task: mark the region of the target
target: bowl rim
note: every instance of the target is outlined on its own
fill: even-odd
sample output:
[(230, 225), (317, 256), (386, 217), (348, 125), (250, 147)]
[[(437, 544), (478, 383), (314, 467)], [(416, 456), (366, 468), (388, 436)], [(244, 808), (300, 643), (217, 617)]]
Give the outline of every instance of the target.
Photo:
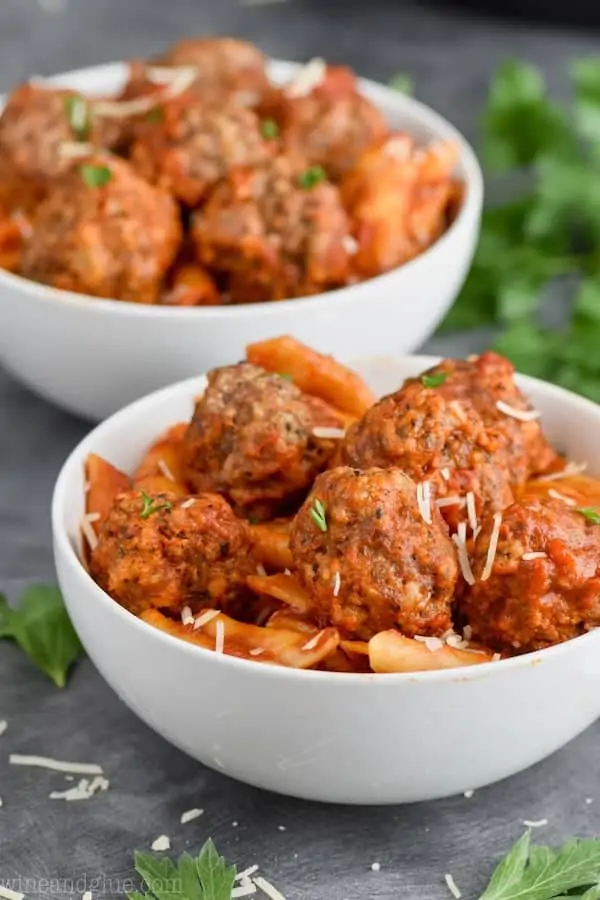
[[(382, 83), (360, 77), (358, 81), (360, 88), (372, 97), (375, 103), (382, 102), (396, 106), (398, 112), (407, 111), (432, 130), (459, 143), (461, 154), (460, 160), (466, 191), (458, 214), (447, 230), (429, 247), (413, 259), (390, 271), (358, 283), (315, 295), (282, 300), (214, 307), (190, 307), (178, 308), (101, 298), (52, 287), (29, 279), (21, 275), (0, 269), (0, 287), (32, 295), (42, 303), (61, 303), (99, 315), (112, 313), (117, 316), (148, 317), (163, 319), (176, 315), (180, 320), (256, 318), (269, 315), (275, 310), (282, 314), (307, 301), (317, 301), (335, 307), (346, 302), (350, 290), (368, 289), (370, 285), (384, 291), (386, 282), (404, 272), (411, 273), (423, 267), (436, 264), (436, 258), (471, 217), (478, 219), (483, 204), (484, 184), (482, 171), (475, 152), (464, 136), (451, 122), (427, 105)], [(126, 71), (127, 61), (116, 61), (70, 70), (42, 78), (45, 83), (59, 86), (84, 78), (111, 79)], [(272, 69), (291, 74), (304, 65), (295, 61), (270, 58), (267, 63)], [(6, 95), (0, 95), (0, 110), (6, 99)]]
[[(199, 654), (219, 665), (231, 666), (245, 673), (268, 677), (274, 673), (274, 677), (351, 686), (377, 683), (384, 685), (439, 682), (469, 682), (511, 670), (535, 666), (600, 638), (600, 628), (550, 647), (506, 659), (457, 668), (403, 673), (348, 673), (298, 669), (260, 664), (255, 661), (217, 653), (167, 633), (145, 622), (123, 607), (96, 583), (82, 563), (69, 538), (64, 522), (69, 500), (67, 488), (73, 470), (93, 448), (95, 438), (104, 431), (127, 433), (127, 423), (131, 415), (151, 411), (155, 404), (188, 395), (192, 401), (206, 375), (198, 375), (177, 382), (146, 395), (121, 409), (97, 425), (83, 437), (71, 451), (61, 467), (53, 491), (51, 509), (51, 519), (54, 551), (71, 570), (76, 578), (83, 579), (82, 589), (90, 591), (100, 604), (109, 605), (113, 613), (140, 630), (140, 636), (153, 632), (156, 639), (189, 654)], [(517, 375), (518, 384), (526, 391), (536, 387), (544, 390), (560, 404), (569, 404), (580, 409), (582, 414), (596, 419), (600, 431), (600, 406), (563, 388), (530, 376)], [(359, 362), (383, 360), (410, 361), (426, 369), (439, 361), (440, 357), (409, 354), (395, 357), (372, 357)]]

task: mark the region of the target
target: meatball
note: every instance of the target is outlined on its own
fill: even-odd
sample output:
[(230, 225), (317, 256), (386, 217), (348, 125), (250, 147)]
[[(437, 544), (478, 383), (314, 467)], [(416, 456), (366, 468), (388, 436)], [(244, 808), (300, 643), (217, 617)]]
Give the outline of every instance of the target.
[(246, 524), (235, 517), (227, 503), (220, 496), (207, 494), (183, 500), (174, 494), (166, 493), (150, 496), (142, 491), (133, 490), (119, 495), (100, 529), (98, 543), (91, 556), (90, 573), (99, 585), (120, 604), (136, 615), (153, 608), (177, 615), (186, 604), (195, 612), (204, 607), (227, 609), (238, 602), (246, 593), (245, 578), (256, 570), (251, 557), (251, 543)]
[(136, 127), (137, 136), (132, 145), (130, 153), (131, 162), (142, 177), (168, 190), (189, 207), (197, 206), (211, 187), (237, 167), (254, 167), (265, 161), (272, 154), (272, 144), (261, 135), (260, 122), (255, 113), (227, 101), (203, 102), (192, 89), (166, 100), (158, 108), (160, 115)]
[[(291, 149), (301, 151), (310, 164), (321, 164), (333, 180), (339, 179), (353, 168), (361, 154), (372, 144), (382, 140), (389, 130), (385, 118), (378, 108), (357, 90), (356, 79), (349, 70), (322, 66), (321, 80), (307, 90), (301, 85), (302, 76), (288, 87), (278, 115), (284, 140)], [(313, 61), (309, 66), (317, 67), (320, 61)]]
[(0, 119), (0, 202), (7, 207), (31, 211), (45, 195), (53, 179), (71, 167), (74, 160), (61, 152), (61, 145), (82, 140), (105, 143), (101, 125), (94, 119), (89, 102), (80, 94), (71, 90), (45, 88), (27, 83), (16, 88), (9, 97)]
[[(460, 610), (470, 624), (475, 638), (498, 651), (530, 651), (569, 639), (600, 625), (600, 528), (586, 519), (583, 514), (559, 501), (530, 499), (513, 504), (504, 513), (498, 530), (498, 520), (488, 519), (477, 538), (472, 555), (472, 565), (475, 583), (467, 588), (460, 602)], [(490, 548), (495, 532), (498, 536), (497, 550)]]
[(349, 256), (348, 252), (349, 224), (337, 189), (312, 170), (302, 169), (297, 162), (285, 156), (279, 156), (254, 169), (236, 170), (214, 190), (204, 207), (193, 215), (192, 236), (200, 263), (230, 276), (229, 291), (233, 302), (278, 300), (318, 293), (345, 283), (349, 273)]
[(195, 491), (211, 490), (224, 494), (242, 515), (258, 519), (285, 512), (300, 502), (316, 476), (326, 466), (335, 446), (335, 440), (320, 438), (313, 433), (318, 428), (340, 428), (341, 424), (320, 400), (310, 397), (279, 375), (270, 373), (247, 363), (213, 370), (208, 377), (208, 387), (196, 405), (193, 417), (183, 441), (182, 451), (184, 478)]
[[(505, 358), (493, 352), (489, 351), (481, 355), (463, 360), (447, 359), (427, 372), (425, 376), (445, 376), (444, 382), (435, 388), (446, 400), (470, 401), (486, 424), (503, 433), (507, 441), (508, 464), (511, 474), (511, 480), (514, 485), (521, 485), (530, 476), (544, 472), (556, 459), (556, 453), (547, 442), (528, 400), (517, 386), (514, 379), (514, 366)], [(525, 421), (512, 415), (513, 410), (532, 416)], [(504, 408), (498, 408), (499, 402)]]
[(263, 94), (270, 89), (266, 71), (266, 59), (263, 53), (252, 44), (232, 38), (187, 38), (179, 41), (170, 47), (156, 62), (158, 66), (177, 67), (196, 67), (198, 75), (198, 87), (204, 94), (212, 92), (230, 97), (237, 105), (254, 106), (258, 104)]
[(127, 163), (113, 157), (96, 154), (56, 179), (51, 187), (47, 198), (38, 208), (32, 222), (32, 233), (24, 243), (20, 272), (27, 277), (59, 288), (101, 297), (145, 303), (156, 303), (164, 275), (174, 258), (181, 240), (181, 225), (176, 205), (171, 197), (139, 178)]
[(398, 469), (368, 469), (363, 471), (341, 466), (320, 475), (292, 525), (290, 547), (297, 575), (313, 601), (315, 614), (323, 623), (331, 622), (349, 635), (366, 641), (381, 630), (397, 627), (406, 635), (440, 635), (451, 627), (451, 611), (458, 574), (456, 554), (445, 525), (437, 509), (432, 510), (429, 524), (423, 519), (418, 502), (415, 482)]
[[(350, 426), (340, 448), (340, 457), (343, 464), (364, 469), (375, 467), (398, 467), (417, 482), (428, 482), (447, 522), (455, 527), (460, 520), (470, 519), (472, 527), (476, 526), (474, 519), (486, 509), (501, 510), (512, 502), (503, 435), (492, 429), (486, 429), (479, 415), (469, 402), (447, 402), (441, 394), (416, 381), (407, 384), (395, 393), (385, 397), (366, 412), (362, 419)], [(466, 498), (470, 491), (473, 495), (473, 505)]]

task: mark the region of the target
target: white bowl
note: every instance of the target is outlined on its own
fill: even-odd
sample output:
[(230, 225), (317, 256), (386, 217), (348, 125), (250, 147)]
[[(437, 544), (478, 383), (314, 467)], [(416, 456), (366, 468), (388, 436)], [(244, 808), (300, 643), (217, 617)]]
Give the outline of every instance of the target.
[[(47, 287), (0, 270), (0, 360), (14, 376), (42, 396), (72, 412), (97, 421), (152, 390), (243, 357), (246, 344), (287, 332), (321, 351), (345, 360), (376, 353), (393, 354), (413, 351), (431, 335), (458, 294), (471, 262), (478, 233), (483, 191), (481, 173), (473, 151), (457, 131), (441, 117), (413, 99), (368, 81), (361, 81), (361, 89), (384, 111), (393, 127), (405, 129), (421, 142), (439, 139), (459, 141), (461, 152), (459, 173), (466, 185), (466, 198), (457, 219), (437, 243), (419, 257), (392, 272), (369, 281), (312, 298), (228, 307), (174, 309), (97, 299)], [(92, 93), (116, 91), (125, 80), (125, 65), (115, 63), (68, 73), (50, 81)], [(287, 80), (298, 66), (285, 61), (270, 64), (274, 80)]]
[[(361, 804), (385, 804), (432, 799), (480, 787), (520, 771), (558, 749), (592, 723), (600, 713), (600, 630), (540, 652), (458, 670), (392, 675), (352, 675), (276, 668), (220, 655), (169, 636), (131, 615), (97, 586), (78, 560), (79, 523), (84, 510), (83, 464), (88, 452), (97, 452), (125, 470), (132, 470), (149, 444), (167, 426), (190, 415), (194, 398), (203, 387), (203, 379), (196, 377), (153, 394), (121, 411), (89, 434), (67, 459), (55, 487), (52, 514), (55, 559), (59, 581), (73, 623), (94, 664), (125, 703), (159, 734), (206, 765), (252, 785), (298, 797), (322, 801)], [(588, 459), (592, 470), (600, 473), (600, 407), (558, 388), (524, 377), (519, 381), (543, 414), (543, 423), (551, 440), (576, 460)], [(358, 366), (379, 394), (393, 390), (405, 377), (416, 374), (434, 362), (430, 357), (374, 361)]]

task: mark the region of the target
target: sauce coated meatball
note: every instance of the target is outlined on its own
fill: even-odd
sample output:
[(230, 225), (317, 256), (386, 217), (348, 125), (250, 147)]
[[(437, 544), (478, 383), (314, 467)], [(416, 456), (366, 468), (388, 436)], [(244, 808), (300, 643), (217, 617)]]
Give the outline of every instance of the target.
[(451, 627), (451, 610), (458, 573), (456, 554), (445, 525), (438, 511), (432, 509), (431, 524), (426, 523), (419, 509), (415, 482), (398, 469), (369, 469), (364, 472), (342, 466), (320, 475), (293, 523), (290, 544), (296, 572), (314, 603), (314, 613), (323, 623), (331, 622), (348, 635), (367, 640), (381, 630), (397, 627), (406, 635), (440, 635)]
[(489, 351), (479, 356), (463, 360), (447, 359), (429, 371), (426, 375), (446, 375), (446, 380), (435, 389), (448, 400), (470, 400), (486, 425), (501, 431), (507, 439), (508, 465), (513, 485), (522, 484), (529, 476), (544, 472), (556, 459), (556, 453), (547, 442), (537, 419), (523, 421), (498, 408), (498, 402), (526, 414), (532, 411), (531, 405), (514, 381), (514, 366), (505, 358), (493, 352)]
[(316, 476), (326, 465), (334, 450), (335, 441), (316, 437), (312, 431), (319, 427), (340, 427), (340, 423), (321, 401), (305, 394), (282, 377), (246, 363), (218, 369), (208, 375), (209, 384), (203, 396), (198, 400), (192, 420), (183, 441), (184, 478), (197, 491), (211, 490), (224, 494), (241, 514), (254, 518), (265, 518), (300, 502)]
[(188, 90), (179, 96), (166, 101), (157, 107), (159, 114), (156, 119), (138, 125), (136, 129), (137, 136), (132, 145), (130, 153), (131, 162), (142, 177), (174, 194), (181, 202), (191, 207), (198, 205), (210, 188), (237, 167), (254, 167), (265, 161), (272, 152), (272, 146), (262, 137), (259, 120), (254, 112), (236, 105), (228, 100), (202, 101), (194, 90)]
[[(572, 638), (592, 628), (600, 626), (600, 527), (587, 520), (584, 515), (556, 500), (540, 501), (534, 499), (513, 504), (503, 513), (495, 556), (490, 550), (494, 520), (488, 519), (476, 541), (471, 561), (476, 584), (468, 587), (459, 608), (472, 627), (474, 637), (491, 647), (501, 651), (530, 651)], [(489, 572), (490, 556), (494, 562)]]
[(77, 165), (54, 181), (46, 199), (38, 208), (32, 222), (32, 234), (24, 243), (20, 273), (31, 279), (59, 288), (101, 297), (151, 304), (157, 300), (164, 275), (174, 258), (181, 240), (181, 226), (177, 208), (173, 198), (140, 179), (126, 162), (103, 155), (96, 155)]
[[(417, 482), (430, 482), (433, 500), (442, 500), (441, 512), (451, 526), (469, 516), (465, 498), (468, 492), (474, 493), (475, 515), (480, 515), (485, 508), (502, 509), (512, 502), (509, 475), (505, 467), (505, 441), (503, 435), (492, 429), (486, 429), (479, 415), (467, 400), (460, 403), (445, 400), (441, 394), (415, 381), (404, 385), (399, 391), (380, 400), (357, 422), (350, 426), (340, 449), (341, 463), (358, 468), (396, 466)], [(457, 504), (444, 503), (443, 498), (461, 498)]]
[(74, 161), (60, 151), (61, 145), (81, 140), (105, 143), (100, 125), (91, 114), (88, 101), (75, 91), (45, 88), (26, 83), (18, 87), (12, 92), (0, 117), (0, 205), (30, 211), (46, 194), (53, 179), (71, 167)]
[(183, 67), (191, 66), (197, 69), (198, 88), (205, 94), (211, 91), (225, 95), (233, 95), (237, 105), (256, 106), (269, 87), (266, 71), (266, 58), (259, 49), (250, 43), (232, 38), (188, 38), (179, 41), (170, 47), (156, 62), (158, 66)]
[(324, 181), (313, 185), (306, 182), (308, 172), (288, 157), (280, 156), (253, 170), (236, 170), (214, 190), (204, 207), (195, 213), (192, 222), (192, 236), (200, 262), (231, 276), (230, 293), (234, 303), (249, 300), (276, 300), (316, 293), (345, 284), (349, 273), (348, 237), (349, 224), (336, 187)]
[(362, 153), (372, 144), (382, 139), (388, 132), (388, 125), (381, 111), (357, 90), (356, 79), (349, 70), (331, 67), (324, 70), (322, 81), (307, 93), (300, 91), (301, 96), (295, 96), (293, 85), (285, 93), (278, 116), (282, 126), (283, 137), (289, 149), (301, 151), (310, 163), (322, 165), (333, 180), (339, 179), (353, 168)]
[(130, 491), (119, 496), (101, 527), (97, 545), (91, 556), (90, 573), (99, 585), (123, 606), (136, 615), (153, 608), (177, 615), (186, 604), (194, 611), (207, 607), (226, 609), (245, 595), (245, 578), (256, 570), (250, 554), (251, 543), (245, 523), (236, 518), (227, 503), (220, 496), (207, 494), (184, 500), (170, 493), (150, 496), (139, 491)]

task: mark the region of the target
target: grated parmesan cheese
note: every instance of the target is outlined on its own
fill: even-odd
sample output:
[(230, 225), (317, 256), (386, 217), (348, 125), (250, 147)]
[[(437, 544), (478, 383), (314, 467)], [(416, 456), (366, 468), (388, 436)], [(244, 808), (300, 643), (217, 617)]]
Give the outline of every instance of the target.
[(467, 417), (464, 409), (460, 402), (456, 400), (451, 400), (448, 405), (455, 413), (455, 414), (462, 423), (467, 423)]
[(478, 525), (474, 492), (470, 491), (466, 495), (466, 503), (468, 520), (473, 534), (477, 533)]
[(176, 480), (171, 470), (164, 459), (160, 458), (157, 463), (157, 465), (162, 474), (169, 480), (175, 482)]
[(448, 888), (455, 900), (459, 900), (462, 896), (461, 892), (457, 886), (452, 875), (450, 873), (446, 873), (444, 877)]
[(204, 809), (194, 808), (183, 812), (180, 819), (181, 824), (185, 824), (203, 815)]
[(109, 781), (102, 776), (97, 776), (92, 779), (83, 778), (75, 785), (64, 791), (54, 791), (49, 795), (50, 799), (63, 799), (68, 802), (71, 801), (86, 800), (91, 798), (95, 794), (100, 791), (106, 791), (109, 787)]
[(263, 648), (253, 648), (249, 650), (249, 655), (255, 657), (262, 655), (265, 652)]
[(441, 475), (444, 479), (444, 480), (448, 481), (450, 478), (450, 472), (449, 468), (445, 467), (440, 470)]
[(308, 95), (317, 87), (321, 84), (326, 74), (327, 68), (325, 61), (321, 58), (314, 58), (301, 68), (288, 86), (286, 92), (289, 98), (296, 98)]
[(471, 641), (472, 637), (472, 627), (469, 625), (465, 625), (465, 626), (463, 630), (463, 636), (464, 640), (468, 642)]
[(306, 651), (312, 650), (312, 649), (316, 648), (324, 632), (320, 631), (315, 635), (301, 647), (301, 650)]
[(91, 143), (63, 141), (58, 145), (57, 152), (60, 157), (67, 159), (79, 159), (91, 155), (95, 149)]
[(345, 235), (342, 240), (342, 245), (345, 251), (350, 255), (356, 254), (359, 248), (359, 244), (353, 236), (349, 235)]
[(541, 417), (541, 412), (534, 410), (524, 410), (516, 408), (501, 400), (496, 401), (496, 408), (504, 414), (520, 421), (527, 422), (533, 421)]
[(195, 620), (189, 605), (185, 605), (181, 610), (181, 620), (183, 625), (191, 625), (195, 624)]
[(522, 824), (529, 828), (535, 828), (542, 827), (548, 824), (548, 818), (544, 818), (539, 820), (523, 820)]
[(466, 501), (458, 495), (449, 495), (436, 501), (436, 506), (440, 508), (457, 505), (462, 507)]
[(267, 575), (266, 569), (265, 569), (264, 565), (260, 564), (258, 564), (256, 568), (256, 571), (258, 575), (263, 577)]
[(169, 850), (171, 845), (170, 843), (170, 839), (167, 835), (163, 834), (158, 837), (152, 842), (151, 849), (156, 852), (161, 852)]
[(548, 491), (548, 495), (554, 499), (558, 500), (564, 503), (569, 506), (576, 507), (577, 503), (574, 499), (563, 494), (559, 492), (554, 489), (550, 488)]
[(86, 540), (88, 545), (92, 551), (98, 546), (98, 540), (95, 531), (86, 514), (80, 520), (81, 531)]
[(220, 610), (207, 610), (194, 619), (193, 630), (198, 630), (206, 624), (211, 621), (219, 615), (220, 615)]
[(145, 73), (149, 80), (160, 85), (170, 85), (175, 80), (181, 77), (183, 73), (196, 76), (199, 71), (197, 67), (193, 66), (170, 67), (154, 66), (146, 66)]
[(340, 572), (336, 571), (333, 578), (333, 596), (338, 597), (341, 586), (341, 579)]
[(93, 108), (95, 114), (104, 118), (122, 118), (147, 112), (155, 108), (158, 104), (174, 97), (182, 93), (190, 87), (196, 79), (197, 71), (194, 66), (180, 67), (175, 73), (172, 79), (165, 86), (165, 90), (158, 95), (154, 94), (128, 100), (99, 100), (94, 103)]
[(588, 466), (587, 462), (578, 463), (570, 462), (561, 471), (538, 477), (536, 480), (539, 482), (548, 482), (580, 474), (586, 470)]
[(459, 523), (459, 532), (451, 537), (456, 546), (459, 563), (464, 580), (471, 585), (475, 583), (475, 580), (471, 565), (468, 557), (465, 538), (465, 533), (466, 527), (465, 523)]
[(344, 429), (329, 427), (314, 427), (311, 432), (314, 437), (322, 439), (344, 439), (346, 432)]
[(180, 509), (187, 509), (191, 507), (195, 504), (195, 497), (194, 499), (193, 497), (186, 500), (180, 505)]
[(0, 884), (0, 898), (4, 898), (4, 900), (24, 900), (25, 895), (21, 892), (15, 891), (11, 889), (4, 887)]
[(547, 558), (547, 553), (539, 551), (541, 552), (528, 552), (522, 555), (521, 559), (524, 561), (536, 560), (537, 559)]
[(417, 503), (421, 516), (426, 524), (432, 525), (431, 512), (430, 483), (427, 481), (417, 483), (416, 487)]
[(440, 638), (433, 636), (427, 636), (415, 635), (414, 640), (424, 644), (430, 652), (436, 652), (444, 647), (444, 642)]
[(7, 730), (8, 724), (6, 720), (0, 720), (0, 736)]
[(224, 623), (222, 619), (218, 619), (216, 623), (215, 646), (215, 652), (222, 654), (224, 651), (224, 646), (225, 632)]
[(9, 754), (9, 763), (15, 765), (40, 767), (56, 771), (78, 774), (99, 775), (103, 775), (103, 770), (99, 765), (83, 763), (72, 763), (44, 757), (32, 755)]
[(490, 577), (495, 559), (498, 544), (502, 515), (501, 513), (495, 513), (493, 517), (493, 526), (485, 565), (481, 577), (481, 581), (485, 581)]
[(502, 658), (500, 653), (494, 653), (492, 656), (492, 662), (496, 662), (501, 660)]

